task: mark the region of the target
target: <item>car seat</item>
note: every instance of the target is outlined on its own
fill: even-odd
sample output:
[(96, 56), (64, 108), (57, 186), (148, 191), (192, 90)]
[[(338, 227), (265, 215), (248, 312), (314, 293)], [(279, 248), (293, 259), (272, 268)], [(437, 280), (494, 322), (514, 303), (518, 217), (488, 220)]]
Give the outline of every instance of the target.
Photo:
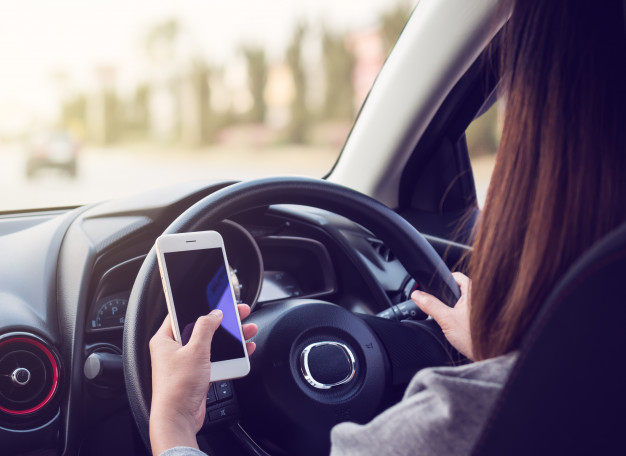
[(580, 258), (556, 286), (532, 325), (521, 346), (519, 357), (472, 451), (472, 455), (573, 455), (626, 454), (626, 367), (624, 363), (626, 355), (626, 225), (623, 225), (602, 239)]

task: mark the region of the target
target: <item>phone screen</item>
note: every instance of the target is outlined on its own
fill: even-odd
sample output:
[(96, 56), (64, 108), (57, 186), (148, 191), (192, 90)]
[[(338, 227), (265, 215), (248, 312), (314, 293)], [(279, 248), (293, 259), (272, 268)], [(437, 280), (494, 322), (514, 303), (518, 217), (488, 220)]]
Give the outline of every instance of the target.
[(223, 313), (223, 320), (215, 334), (211, 346), (211, 361), (215, 362), (245, 357), (233, 297), (228, 278), (228, 273), (221, 247), (196, 250), (171, 252), (164, 252), (164, 258), (180, 333), (183, 346), (189, 341), (197, 318), (208, 313), (214, 309), (220, 309)]

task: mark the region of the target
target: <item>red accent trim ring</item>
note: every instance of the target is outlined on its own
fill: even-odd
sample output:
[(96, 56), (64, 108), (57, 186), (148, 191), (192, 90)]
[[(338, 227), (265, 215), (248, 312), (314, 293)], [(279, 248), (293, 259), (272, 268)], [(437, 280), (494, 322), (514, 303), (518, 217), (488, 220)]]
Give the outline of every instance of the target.
[(0, 410), (13, 415), (26, 415), (37, 411), (44, 407), (53, 397), (58, 387), (59, 379), (59, 372), (58, 365), (51, 351), (39, 341), (25, 337), (15, 337), (0, 342), (0, 347), (11, 343), (20, 342), (30, 344), (42, 350), (49, 360), (53, 370), (53, 383), (49, 392), (42, 402), (35, 406), (27, 410), (19, 411), (8, 409), (0, 406)]

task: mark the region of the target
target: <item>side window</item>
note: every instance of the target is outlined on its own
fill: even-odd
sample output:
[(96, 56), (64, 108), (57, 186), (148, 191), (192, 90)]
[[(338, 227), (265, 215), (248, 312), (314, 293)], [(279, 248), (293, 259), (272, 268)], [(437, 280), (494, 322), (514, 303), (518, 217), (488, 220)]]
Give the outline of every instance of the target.
[(494, 166), (496, 154), (500, 141), (504, 116), (505, 101), (502, 97), (494, 103), (488, 110), (479, 117), (475, 118), (466, 131), (466, 137), (469, 155), (474, 175), (478, 203), (479, 207), (483, 207)]

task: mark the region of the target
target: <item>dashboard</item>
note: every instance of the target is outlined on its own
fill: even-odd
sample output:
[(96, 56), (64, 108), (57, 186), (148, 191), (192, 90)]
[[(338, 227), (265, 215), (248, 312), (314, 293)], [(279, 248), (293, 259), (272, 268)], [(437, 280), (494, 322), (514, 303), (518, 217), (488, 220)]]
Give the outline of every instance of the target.
[[(253, 310), (289, 298), (314, 298), (339, 303), (353, 311), (375, 314), (385, 309), (385, 305), (368, 296), (367, 290), (382, 281), (385, 285), (384, 297), (394, 304), (407, 299), (415, 284), (397, 260), (381, 249), (381, 243), (363, 228), (336, 215), (312, 208), (275, 206), (262, 211), (242, 215), (235, 220), (227, 220), (214, 227), (200, 227), (219, 231), (224, 240), (231, 269), (230, 273), (237, 301), (249, 304)], [(135, 239), (134, 244), (141, 254), (127, 259), (122, 252), (112, 249), (100, 258), (96, 265), (85, 320), (86, 355), (100, 351), (121, 354), (122, 336), (125, 314), (134, 281), (146, 255), (156, 240), (157, 233), (151, 231)]]
[[(323, 243), (306, 237), (278, 235), (262, 235), (256, 239), (240, 224), (227, 220), (214, 227), (224, 239), (229, 260), (231, 280), (238, 303), (248, 303), (251, 307), (289, 298), (320, 298), (334, 293), (337, 288), (333, 265), (327, 249)], [(146, 256), (142, 255), (124, 261), (106, 270), (98, 281), (88, 314), (86, 328), (87, 333), (123, 329), (126, 310), (134, 280)]]
[[(3, 360), (12, 353), (26, 351), (32, 362), (47, 370), (49, 380), (33, 398), (13, 398), (0, 381), (0, 440), (6, 449), (35, 450), (49, 449), (68, 454), (144, 454), (145, 450), (130, 415), (121, 364), (122, 342), (126, 311), (135, 280), (156, 239), (174, 219), (193, 203), (230, 183), (226, 182), (182, 184), (152, 191), (138, 196), (75, 209), (0, 217), (0, 316), (0, 375), (3, 368)], [(251, 305), (254, 311), (288, 298), (321, 300), (331, 302), (354, 312), (374, 315), (406, 299), (417, 285), (390, 251), (371, 232), (343, 217), (318, 209), (300, 206), (279, 205), (244, 212), (215, 226), (199, 225), (196, 230), (215, 229), (223, 235), (237, 300)], [(442, 254), (449, 244), (431, 237), (430, 243)], [(101, 356), (95, 372), (90, 357), (94, 354)]]

